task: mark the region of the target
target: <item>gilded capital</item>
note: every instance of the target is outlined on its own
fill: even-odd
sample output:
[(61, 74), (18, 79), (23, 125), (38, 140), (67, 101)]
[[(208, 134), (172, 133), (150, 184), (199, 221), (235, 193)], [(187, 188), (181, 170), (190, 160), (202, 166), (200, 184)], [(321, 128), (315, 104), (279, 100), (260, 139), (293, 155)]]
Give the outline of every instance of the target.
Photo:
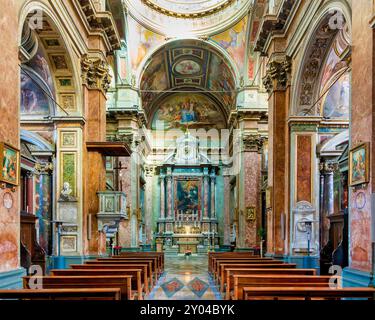
[(88, 57), (86, 54), (81, 61), (81, 66), (82, 78), (83, 84), (87, 85), (89, 89), (103, 90), (103, 92), (107, 92), (110, 86), (111, 82), (111, 76), (109, 72), (109, 67), (106, 61), (100, 58), (94, 57)]
[(288, 83), (291, 70), (291, 59), (287, 55), (284, 59), (280, 60), (274, 60), (268, 63), (267, 68), (266, 75), (263, 79), (263, 83), (267, 91), (271, 93), (275, 90), (285, 90)]

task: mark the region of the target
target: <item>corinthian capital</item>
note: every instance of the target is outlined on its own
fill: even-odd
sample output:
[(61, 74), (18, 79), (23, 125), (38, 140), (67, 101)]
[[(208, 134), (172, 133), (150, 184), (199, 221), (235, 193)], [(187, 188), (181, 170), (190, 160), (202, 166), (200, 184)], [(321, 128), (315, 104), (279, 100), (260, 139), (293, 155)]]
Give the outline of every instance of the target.
[(109, 72), (109, 68), (108, 63), (101, 58), (95, 57), (90, 57), (86, 55), (81, 59), (81, 64), (82, 78), (83, 84), (87, 85), (89, 89), (103, 90), (103, 92), (107, 92), (110, 86), (111, 80), (111, 76)]
[(243, 141), (244, 151), (249, 152), (258, 152), (262, 149), (265, 139), (265, 138), (258, 134), (248, 134), (243, 136)]
[(267, 91), (271, 93), (275, 90), (285, 90), (288, 83), (291, 70), (291, 60), (288, 56), (284, 56), (281, 58), (279, 57), (270, 61), (267, 66), (266, 76), (263, 79), (263, 83)]

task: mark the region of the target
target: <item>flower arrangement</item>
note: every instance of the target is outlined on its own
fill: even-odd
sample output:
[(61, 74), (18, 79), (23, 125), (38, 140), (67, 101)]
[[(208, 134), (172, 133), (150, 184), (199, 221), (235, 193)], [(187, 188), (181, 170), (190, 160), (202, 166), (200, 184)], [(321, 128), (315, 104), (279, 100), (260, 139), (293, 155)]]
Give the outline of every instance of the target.
[(114, 253), (114, 255), (119, 255), (121, 251), (122, 247), (120, 246), (115, 246), (113, 247)]

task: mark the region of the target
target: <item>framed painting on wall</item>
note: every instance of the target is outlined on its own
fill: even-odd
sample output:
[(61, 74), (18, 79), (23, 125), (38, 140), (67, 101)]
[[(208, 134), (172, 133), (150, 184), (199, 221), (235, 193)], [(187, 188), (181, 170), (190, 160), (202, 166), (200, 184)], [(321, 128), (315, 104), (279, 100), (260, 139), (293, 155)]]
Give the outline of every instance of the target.
[(1, 166), (0, 181), (14, 186), (18, 186), (20, 177), (20, 154), (19, 149), (17, 149), (8, 144), (4, 143), (0, 143), (0, 162)]
[(350, 150), (349, 159), (349, 182), (350, 186), (354, 186), (367, 183), (369, 182), (369, 162), (370, 158), (369, 149), (369, 142), (363, 143), (355, 147)]

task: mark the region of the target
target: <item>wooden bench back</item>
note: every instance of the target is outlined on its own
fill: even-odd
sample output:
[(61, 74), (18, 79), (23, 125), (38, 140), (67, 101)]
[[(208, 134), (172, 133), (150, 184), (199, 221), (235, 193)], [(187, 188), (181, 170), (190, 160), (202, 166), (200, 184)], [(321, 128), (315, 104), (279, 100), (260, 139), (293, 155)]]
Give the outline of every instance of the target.
[(147, 294), (150, 290), (150, 286), (152, 286), (152, 279), (150, 278), (149, 269), (148, 270), (149, 266), (148, 264), (120, 264), (122, 265), (114, 264), (82, 264), (84, 265), (72, 264), (74, 265), (70, 265), (71, 269), (76, 270), (104, 270), (109, 271), (113, 270), (117, 273), (123, 270), (132, 269), (142, 269), (143, 283), (145, 286), (145, 290)]
[(120, 288), (121, 292), (121, 300), (133, 300), (134, 296), (133, 298), (131, 287), (131, 282), (132, 276), (126, 275), (128, 276), (82, 276), (78, 277), (70, 276), (34, 276), (30, 277), (30, 276), (23, 277), (23, 284), (25, 289), (30, 289), (30, 278), (34, 278), (31, 283), (36, 283), (39, 277), (41, 281), (43, 289), (52, 289), (75, 288)]
[(288, 275), (271, 275), (273, 276), (265, 275), (232, 275), (233, 279), (233, 300), (244, 300), (243, 289), (245, 287), (257, 287), (276, 286), (280, 287), (287, 286), (306, 286), (307, 284), (312, 287), (319, 286), (328, 287), (329, 282), (332, 277), (330, 276), (310, 276)]
[(143, 285), (144, 281), (142, 269), (126, 269), (121, 270), (115, 269), (110, 270), (97, 269), (93, 270), (87, 269), (89, 270), (71, 269), (55, 269), (50, 271), (50, 276), (74, 276), (78, 277), (83, 276), (117, 276), (128, 275), (132, 276), (132, 290), (137, 292), (137, 298), (142, 301), (143, 297), (143, 290), (144, 286)]
[(303, 299), (306, 300), (316, 299), (337, 300), (344, 298), (351, 298), (375, 300), (375, 288), (349, 288), (335, 289), (312, 286), (305, 286), (303, 287), (244, 287), (243, 290), (245, 300), (249, 300), (253, 298), (260, 299), (267, 299), (265, 298), (276, 300), (280, 299), (289, 300)]
[(134, 263), (151, 262), (152, 270), (156, 275), (158, 277), (162, 272), (160, 268), (159, 267), (158, 258), (152, 257), (147, 258), (141, 257), (134, 257), (126, 258), (122, 257), (120, 258), (100, 258), (93, 261), (88, 261), (85, 263), (89, 264), (97, 262), (95, 263)]
[[(152, 284), (156, 283), (158, 276), (156, 272), (154, 271), (152, 261), (143, 261), (139, 262), (132, 260), (128, 261), (124, 260), (118, 261), (113, 260), (109, 261), (104, 261), (90, 260), (85, 262), (86, 267), (87, 266), (92, 266), (99, 265), (101, 266), (106, 265), (110, 268), (115, 267), (113, 268), (118, 268), (123, 266), (130, 265), (134, 266), (135, 265), (142, 265), (146, 264), (148, 269), (147, 271), (150, 279), (151, 279)], [(72, 268), (85, 268), (83, 267), (77, 267), (77, 265), (71, 265)]]
[(225, 296), (228, 301), (230, 298), (230, 293), (233, 288), (233, 275), (266, 275), (270, 276), (277, 275), (283, 275), (316, 276), (316, 269), (288, 269), (266, 268), (253, 269), (251, 268), (244, 268), (230, 267), (225, 269), (225, 276), (221, 279), (220, 284), (221, 293), (225, 291)]
[(119, 288), (99, 288), (93, 289), (85, 288), (83, 289), (34, 289), (0, 290), (0, 299), (8, 300), (121, 300), (121, 292)]

